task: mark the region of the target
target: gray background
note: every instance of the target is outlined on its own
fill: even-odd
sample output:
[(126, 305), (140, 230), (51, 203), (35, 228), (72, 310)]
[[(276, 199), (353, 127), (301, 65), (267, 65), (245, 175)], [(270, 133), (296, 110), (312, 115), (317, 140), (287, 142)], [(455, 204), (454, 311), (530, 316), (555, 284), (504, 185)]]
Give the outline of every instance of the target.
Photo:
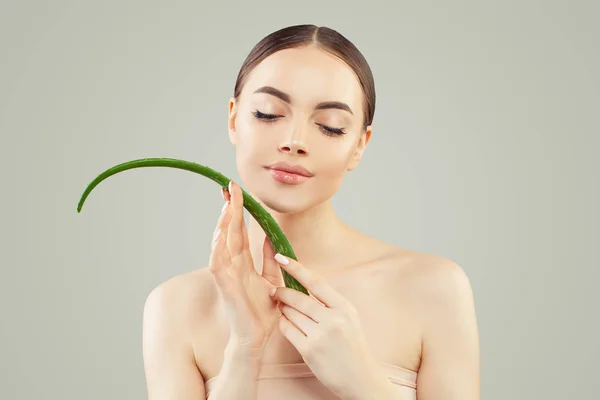
[(373, 137), (360, 167), (348, 176), (333, 204), (349, 224), (398, 246), (452, 258), (469, 274), (474, 292), (481, 339), (482, 393), (485, 399), (535, 399), (590, 398), (600, 391), (598, 375), (598, 291), (599, 197), (598, 170), (600, 79), (598, 8), (592, 1), (414, 2), (306, 2), (290, 4), (262, 1), (240, 3), (96, 1), (11, 1), (0, 5), (0, 104), (1, 162), (0, 399), (144, 399), (145, 391), (141, 345), (142, 308), (149, 290), (168, 278), (206, 265), (212, 232), (222, 203), (217, 185), (194, 174), (165, 168), (128, 171), (107, 180), (92, 193), (80, 215), (75, 207), (86, 185), (102, 170), (121, 162), (144, 157), (174, 157), (207, 164), (238, 180), (233, 149), (227, 138), (227, 105), (238, 69), (253, 45), (265, 35), (288, 24), (313, 23), (337, 29), (357, 45), (373, 67), (378, 97)]

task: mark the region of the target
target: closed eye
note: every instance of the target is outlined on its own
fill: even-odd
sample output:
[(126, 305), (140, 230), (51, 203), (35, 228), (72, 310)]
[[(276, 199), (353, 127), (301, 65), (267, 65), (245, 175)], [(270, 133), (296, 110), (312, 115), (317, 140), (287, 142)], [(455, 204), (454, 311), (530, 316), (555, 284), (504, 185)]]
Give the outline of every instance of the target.
[(258, 119), (265, 120), (273, 120), (279, 117), (278, 115), (273, 114), (269, 114), (263, 113), (257, 110), (251, 113)]
[(346, 132), (343, 131), (343, 129), (335, 128), (330, 127), (325, 125), (317, 124), (319, 126), (324, 130), (326, 134), (333, 135), (342, 135), (346, 133)]
[[(282, 117), (275, 114), (271, 114), (263, 113), (258, 110), (251, 112), (256, 118), (265, 122), (274, 122), (277, 118)], [(334, 128), (321, 124), (315, 124), (319, 126), (324, 133), (330, 136), (335, 136), (344, 135), (346, 132), (342, 129), (338, 128)]]

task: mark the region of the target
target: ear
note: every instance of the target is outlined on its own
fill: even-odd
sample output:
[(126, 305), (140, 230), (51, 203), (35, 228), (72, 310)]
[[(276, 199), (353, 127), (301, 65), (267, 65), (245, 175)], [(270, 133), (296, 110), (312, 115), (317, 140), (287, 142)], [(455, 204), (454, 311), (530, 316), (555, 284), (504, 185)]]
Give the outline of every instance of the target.
[(355, 169), (360, 161), (370, 139), (372, 132), (372, 128), (370, 124), (366, 129), (366, 131), (362, 133), (359, 139), (354, 153), (347, 167), (347, 171), (351, 171)]
[(229, 101), (229, 110), (228, 125), (229, 137), (232, 144), (236, 145), (237, 134), (236, 130), (235, 121), (237, 114), (237, 105), (235, 97), (231, 97)]

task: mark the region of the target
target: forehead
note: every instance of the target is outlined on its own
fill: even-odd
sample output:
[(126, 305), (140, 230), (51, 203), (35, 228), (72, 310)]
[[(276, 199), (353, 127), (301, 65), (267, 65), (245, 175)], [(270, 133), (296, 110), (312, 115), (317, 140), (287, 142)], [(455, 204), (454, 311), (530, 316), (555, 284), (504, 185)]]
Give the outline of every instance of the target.
[(356, 116), (362, 108), (362, 91), (357, 77), (353, 70), (338, 58), (314, 46), (281, 50), (269, 56), (256, 66), (249, 75), (244, 86), (244, 92), (250, 93), (262, 86), (272, 86), (290, 95), (293, 103), (304, 105), (309, 105), (322, 101), (339, 101), (346, 102), (354, 110)]

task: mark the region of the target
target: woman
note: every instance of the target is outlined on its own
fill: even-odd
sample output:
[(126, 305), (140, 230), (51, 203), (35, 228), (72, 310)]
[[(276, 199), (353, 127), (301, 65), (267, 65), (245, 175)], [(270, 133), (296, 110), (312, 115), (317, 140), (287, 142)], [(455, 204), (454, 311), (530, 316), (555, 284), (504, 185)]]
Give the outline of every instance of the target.
[[(273, 215), (291, 242), (299, 262), (276, 256), (262, 229), (252, 218), (245, 227), (240, 186), (233, 182), (224, 194), (225, 204), (216, 228), (208, 267), (180, 275), (160, 284), (147, 298), (144, 313), (144, 359), (149, 400), (209, 398), (215, 400), (246, 399), (364, 399), (479, 400), (479, 355), (477, 326), (470, 283), (462, 269), (450, 260), (392, 246), (349, 227), (335, 215), (331, 200), (347, 172), (356, 168), (371, 137), (375, 102), (374, 83), (369, 66), (354, 45), (334, 30), (308, 25), (287, 27), (267, 36), (254, 47), (241, 68), (229, 106), (229, 137), (236, 150), (237, 167), (245, 187)], [(309, 290), (309, 296), (284, 286), (281, 267), (294, 276)]]

